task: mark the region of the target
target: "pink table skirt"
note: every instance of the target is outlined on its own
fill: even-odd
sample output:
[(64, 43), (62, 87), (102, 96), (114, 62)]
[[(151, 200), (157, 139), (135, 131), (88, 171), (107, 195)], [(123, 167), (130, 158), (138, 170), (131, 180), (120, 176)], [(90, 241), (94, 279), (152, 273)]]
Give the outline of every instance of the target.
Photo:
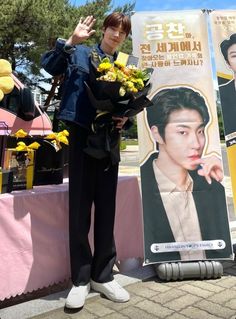
[[(0, 300), (42, 288), (69, 279), (70, 275), (68, 235), (68, 183), (59, 185), (39, 186), (35, 187), (31, 190), (17, 191), (10, 194), (0, 194)], [(124, 176), (119, 178), (117, 197), (117, 205), (115, 227), (115, 237), (117, 249), (117, 260), (121, 261), (130, 258), (143, 258), (143, 244), (141, 198), (137, 178), (133, 177)], [(92, 230), (89, 235), (92, 239)]]

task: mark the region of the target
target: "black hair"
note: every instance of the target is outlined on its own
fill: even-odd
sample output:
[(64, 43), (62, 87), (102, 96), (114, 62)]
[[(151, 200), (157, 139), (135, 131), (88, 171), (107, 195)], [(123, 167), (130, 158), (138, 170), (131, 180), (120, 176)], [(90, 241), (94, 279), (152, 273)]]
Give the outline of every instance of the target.
[(221, 51), (227, 63), (229, 63), (228, 58), (228, 51), (229, 47), (233, 45), (234, 44), (236, 44), (236, 33), (235, 33), (231, 35), (229, 39), (224, 40), (220, 45)]
[(192, 110), (196, 110), (201, 116), (205, 126), (209, 121), (209, 114), (207, 106), (205, 101), (203, 97), (197, 92), (189, 88), (185, 87), (174, 88), (164, 89), (158, 92), (152, 99), (153, 105), (146, 109), (147, 113), (147, 118), (150, 128), (154, 125), (158, 127), (159, 133), (164, 140), (165, 138), (165, 128), (169, 121), (170, 114), (174, 111), (187, 109)]

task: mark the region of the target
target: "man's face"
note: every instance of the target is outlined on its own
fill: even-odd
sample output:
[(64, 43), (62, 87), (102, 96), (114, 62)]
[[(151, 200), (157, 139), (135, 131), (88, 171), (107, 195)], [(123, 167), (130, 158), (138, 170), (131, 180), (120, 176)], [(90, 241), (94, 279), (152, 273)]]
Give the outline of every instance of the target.
[(228, 56), (227, 54), (228, 59), (228, 63), (233, 72), (236, 73), (236, 44), (234, 44), (230, 46), (228, 50)]
[(126, 38), (126, 33), (123, 29), (121, 25), (118, 27), (107, 27), (104, 31), (103, 42), (109, 47), (116, 50), (117, 47), (123, 43), (123, 42)]
[(170, 165), (177, 166), (183, 168), (187, 170), (192, 170), (196, 169), (198, 165), (193, 162), (200, 158), (201, 158), (205, 143), (205, 137), (203, 120), (200, 114), (195, 110), (183, 109), (185, 110), (177, 110), (172, 112), (169, 117), (169, 121), (165, 128), (165, 138), (159, 146), (160, 148), (160, 152), (165, 152), (165, 156), (167, 165), (167, 169)]

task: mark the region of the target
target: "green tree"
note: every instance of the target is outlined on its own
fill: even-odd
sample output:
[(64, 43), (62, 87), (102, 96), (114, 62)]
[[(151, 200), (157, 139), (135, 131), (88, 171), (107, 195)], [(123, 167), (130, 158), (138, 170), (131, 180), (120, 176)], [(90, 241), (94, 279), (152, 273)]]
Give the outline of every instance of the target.
[(43, 0), (39, 1), (35, 0), (17, 0), (13, 1), (9, 0), (5, 0), (1, 5), (0, 16), (0, 57), (6, 59), (11, 62), (13, 70), (24, 71), (29, 73), (38, 74), (40, 66), (39, 63), (39, 58), (41, 54), (45, 49), (50, 41), (56, 37), (56, 34), (64, 33), (63, 32), (69, 20), (69, 16), (68, 14), (70, 7), (67, 0)]
[[(40, 75), (40, 57), (42, 53), (54, 46), (57, 37), (68, 38), (81, 16), (94, 15), (97, 19), (95, 27), (97, 31), (95, 35), (86, 42), (90, 45), (100, 40), (102, 31), (101, 30), (102, 22), (106, 14), (112, 10), (111, 0), (99, 0), (89, 1), (83, 6), (78, 7), (72, 4), (67, 0), (6, 0), (1, 4), (0, 17), (0, 58), (6, 59), (10, 61), (14, 70), (21, 74), (30, 75)], [(135, 4), (128, 4), (122, 7), (112, 9), (122, 11), (128, 14), (133, 10)], [(126, 52), (130, 52), (131, 44), (125, 47)]]

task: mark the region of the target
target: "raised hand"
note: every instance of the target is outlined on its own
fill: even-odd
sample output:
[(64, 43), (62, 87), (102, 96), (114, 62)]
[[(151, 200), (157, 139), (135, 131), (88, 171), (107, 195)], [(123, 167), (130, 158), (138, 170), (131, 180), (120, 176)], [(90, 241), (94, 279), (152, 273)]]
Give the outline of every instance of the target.
[(94, 24), (95, 24), (96, 19), (92, 16), (88, 16), (85, 18), (80, 18), (79, 22), (74, 30), (72, 36), (71, 34), (70, 38), (65, 42), (70, 45), (75, 45), (81, 43), (87, 39), (95, 33), (95, 31), (96, 30), (92, 29)]

